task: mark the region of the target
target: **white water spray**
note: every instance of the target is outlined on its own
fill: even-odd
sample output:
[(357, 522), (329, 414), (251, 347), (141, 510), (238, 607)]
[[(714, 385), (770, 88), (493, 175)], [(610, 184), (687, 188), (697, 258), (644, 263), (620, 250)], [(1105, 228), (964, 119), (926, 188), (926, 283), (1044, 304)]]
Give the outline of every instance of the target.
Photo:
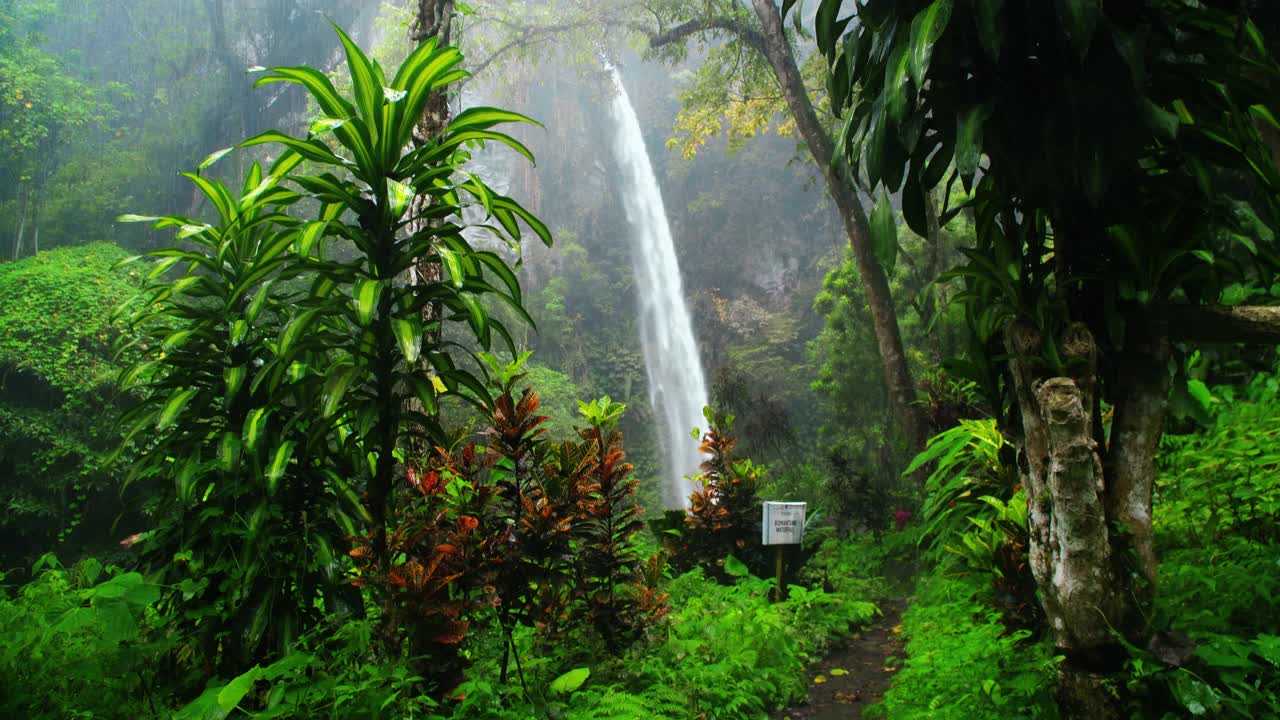
[(622, 201), (631, 227), (632, 254), (639, 305), (639, 325), (648, 378), (651, 404), (665, 425), (663, 436), (668, 465), (661, 498), (668, 508), (684, 508), (694, 487), (684, 476), (696, 473), (701, 460), (697, 441), (689, 435), (693, 427), (706, 428), (701, 409), (708, 404), (705, 380), (683, 292), (681, 278), (664, 204), (636, 115), (617, 69), (608, 65), (616, 89), (610, 112), (616, 124), (612, 150), (622, 175)]

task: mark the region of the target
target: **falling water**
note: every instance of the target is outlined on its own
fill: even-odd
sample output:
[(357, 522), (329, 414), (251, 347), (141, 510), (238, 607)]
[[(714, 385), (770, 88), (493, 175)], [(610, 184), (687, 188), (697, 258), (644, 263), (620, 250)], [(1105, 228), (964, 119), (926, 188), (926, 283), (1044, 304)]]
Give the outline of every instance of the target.
[(668, 460), (667, 476), (663, 486), (663, 500), (667, 507), (680, 508), (686, 505), (693, 485), (683, 477), (695, 472), (701, 461), (697, 442), (690, 435), (691, 428), (704, 426), (702, 410), (708, 403), (705, 381), (682, 289), (680, 272), (663, 201), (636, 115), (617, 70), (609, 66), (616, 92), (610, 110), (616, 125), (612, 151), (622, 174), (623, 205), (632, 228), (632, 255), (639, 301), (639, 324), (648, 377), (651, 404), (664, 423), (664, 445)]

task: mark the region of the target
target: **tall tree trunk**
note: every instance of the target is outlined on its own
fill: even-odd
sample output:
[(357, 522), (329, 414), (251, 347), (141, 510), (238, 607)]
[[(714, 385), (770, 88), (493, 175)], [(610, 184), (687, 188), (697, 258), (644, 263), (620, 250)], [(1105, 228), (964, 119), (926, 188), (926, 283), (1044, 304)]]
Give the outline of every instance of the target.
[(792, 50), (786, 38), (778, 8), (773, 0), (751, 0), (762, 27), (762, 51), (770, 64), (803, 140), (821, 171), (828, 193), (836, 205), (863, 281), (890, 399), (900, 428), (914, 449), (920, 449), (926, 440), (927, 432), (924, 415), (915, 402), (915, 390), (903, 348), (895, 306), (884, 270), (872, 249), (866, 214), (851, 185), (838, 175), (833, 164), (833, 143), (817, 116), (802, 79)]
[(14, 242), (12, 256), (12, 260), (16, 261), (19, 257), (23, 242), (26, 227), (27, 211), (30, 198), (30, 191), (26, 184), (22, 185), (23, 200), (18, 229)]
[[(410, 40), (419, 44), (434, 39), (439, 47), (446, 47), (451, 41), (451, 23), (454, 10), (453, 0), (417, 0), (418, 10), (409, 30)], [(414, 129), (412, 140), (415, 147), (429, 143), (446, 129), (451, 119), (447, 95), (441, 91), (433, 91)], [(426, 285), (438, 282), (442, 279), (442, 266), (433, 253), (417, 258), (409, 273), (410, 285)], [(424, 348), (433, 348), (438, 345), (442, 336), (442, 310), (437, 302), (423, 308)], [(416, 195), (410, 203), (407, 231), (411, 234), (421, 231), (429, 221), (424, 218), (430, 204), (429, 195)], [(424, 457), (430, 450), (429, 445), (417, 440), (410, 440), (413, 455)], [(412, 397), (408, 402), (412, 410), (425, 413), (420, 401)], [(425, 366), (427, 361), (424, 353), (420, 362)]]
[(1027, 491), (1030, 538), (1030, 564), (1056, 645), (1067, 656), (1059, 676), (1059, 699), (1065, 718), (1109, 718), (1122, 716), (1113, 694), (1105, 689), (1105, 680), (1119, 669), (1118, 660), (1124, 657), (1115, 633), (1141, 643), (1157, 576), (1151, 514), (1155, 451), (1163, 428), (1169, 385), (1169, 343), (1155, 326), (1133, 317), (1125, 341), (1125, 347), (1114, 359), (1120, 391), (1108, 447), (1099, 447), (1097, 404), (1098, 352), (1092, 332), (1082, 323), (1071, 324), (1056, 341), (1071, 376), (1053, 376), (1038, 359), (1045, 343), (1040, 330), (1025, 320), (1013, 321), (1006, 330), (1006, 347), (1016, 359), (1009, 363), (1023, 430), (1018, 472)]

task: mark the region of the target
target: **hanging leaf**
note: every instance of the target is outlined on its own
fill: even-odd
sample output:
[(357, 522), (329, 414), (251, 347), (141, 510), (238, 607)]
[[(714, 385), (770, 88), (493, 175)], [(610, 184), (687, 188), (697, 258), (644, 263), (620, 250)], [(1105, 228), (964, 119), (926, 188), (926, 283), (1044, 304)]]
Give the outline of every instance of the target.
[(871, 215), (869, 227), (873, 252), (883, 267), (886, 275), (891, 275), (895, 265), (898, 249), (897, 230), (891, 198), (887, 190), (881, 185), (876, 203)]
[(420, 353), (422, 331), (420, 318), (415, 315), (408, 318), (398, 318), (392, 323), (392, 328), (406, 362), (412, 364), (416, 362)]
[[(907, 44), (894, 42), (885, 71), (885, 92), (887, 96), (886, 110), (890, 119), (896, 124), (900, 123), (914, 100), (914, 91), (909, 83), (911, 54)], [(883, 168), (887, 171), (891, 168)]]
[(914, 177), (909, 176), (907, 181), (904, 185), (901, 195), (902, 210), (904, 219), (911, 231), (921, 238), (928, 238), (929, 233), (927, 215), (927, 194)]
[(960, 112), (957, 117), (957, 131), (955, 155), (955, 165), (961, 176), (970, 179), (975, 175), (981, 153), (983, 126), (990, 111), (986, 105), (974, 105)]
[(836, 45), (838, 40), (849, 20), (845, 19), (842, 23), (836, 21), (842, 5), (842, 0), (821, 0), (815, 19), (815, 39), (820, 50), (827, 58), (829, 62), (833, 59)]
[(402, 217), (409, 206), (414, 196), (413, 186), (388, 178), (387, 182), (388, 192), (388, 197), (392, 218), (398, 220)]
[(177, 417), (192, 399), (197, 395), (198, 391), (192, 387), (178, 391), (172, 394), (164, 406), (157, 420), (157, 430), (164, 430), (173, 425)]
[(245, 419), (242, 434), (243, 446), (251, 452), (255, 451), (266, 429), (266, 420), (271, 413), (270, 409), (266, 407), (260, 407), (250, 412)]
[(341, 365), (330, 370), (323, 389), (322, 398), (322, 416), (326, 418), (331, 417), (337, 412), (346, 393), (357, 373), (357, 368), (351, 365)]
[(912, 23), (909, 50), (910, 73), (917, 89), (923, 87), (933, 49), (944, 31), (949, 21), (952, 9), (952, 0), (936, 0), (917, 14)]
[(1058, 17), (1079, 60), (1082, 61), (1087, 54), (1101, 10), (1099, 0), (1056, 0)]
[(999, 58), (1003, 44), (1004, 34), (1004, 28), (1001, 19), (1001, 13), (1004, 0), (974, 0), (974, 16), (980, 41), (988, 58), (993, 61)]
[(368, 326), (378, 306), (382, 291), (383, 285), (378, 279), (362, 278), (353, 283), (353, 297), (356, 307), (358, 323), (362, 326)]
[(286, 441), (277, 447), (266, 470), (266, 487), (269, 495), (274, 495), (289, 463), (292, 458), (293, 452), (297, 444), (295, 441)]

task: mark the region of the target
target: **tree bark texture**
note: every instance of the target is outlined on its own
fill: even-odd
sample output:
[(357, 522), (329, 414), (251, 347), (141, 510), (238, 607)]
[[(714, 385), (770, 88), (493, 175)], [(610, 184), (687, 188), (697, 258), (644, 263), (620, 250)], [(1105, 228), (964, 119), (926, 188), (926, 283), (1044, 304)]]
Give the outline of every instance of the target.
[[(450, 43), (451, 23), (454, 6), (453, 0), (418, 0), (418, 13), (410, 29), (410, 39), (420, 44), (434, 38), (438, 47), (445, 47)], [(417, 147), (427, 144), (444, 132), (452, 118), (446, 92), (434, 91), (428, 97), (427, 104), (412, 133), (412, 143)], [(442, 265), (433, 253), (417, 258), (409, 273), (410, 285), (427, 285), (439, 282), (443, 279)], [(424, 348), (434, 348), (439, 345), (442, 334), (442, 309), (438, 303), (431, 303), (423, 308)], [(430, 196), (417, 194), (410, 203), (407, 231), (411, 235), (420, 232), (426, 225), (425, 214), (430, 204)], [(411, 440), (411, 452), (421, 458), (431, 451), (428, 443)], [(414, 397), (408, 401), (410, 411), (425, 412), (425, 407)], [(427, 364), (425, 353), (420, 363)]]
[(1268, 345), (1280, 345), (1280, 307), (1262, 306), (1167, 305), (1161, 308), (1160, 328), (1169, 334), (1172, 339), (1202, 342), (1241, 342)]
[(1018, 470), (1027, 494), (1030, 538), (1029, 560), (1055, 644), (1067, 658), (1060, 671), (1059, 699), (1065, 717), (1118, 718), (1120, 710), (1103, 682), (1122, 656), (1115, 633), (1137, 640), (1145, 631), (1144, 621), (1153, 595), (1156, 570), (1151, 513), (1155, 450), (1162, 432), (1170, 380), (1168, 340), (1147, 326), (1133, 322), (1123, 348), (1114, 359), (1117, 380), (1115, 414), (1108, 447), (1098, 445), (1098, 352), (1092, 332), (1082, 323), (1070, 324), (1056, 340), (1068, 371), (1053, 375), (1039, 359), (1045, 342), (1040, 330), (1022, 319), (1007, 326), (1005, 341), (1011, 355), (1010, 370), (1023, 428)]

